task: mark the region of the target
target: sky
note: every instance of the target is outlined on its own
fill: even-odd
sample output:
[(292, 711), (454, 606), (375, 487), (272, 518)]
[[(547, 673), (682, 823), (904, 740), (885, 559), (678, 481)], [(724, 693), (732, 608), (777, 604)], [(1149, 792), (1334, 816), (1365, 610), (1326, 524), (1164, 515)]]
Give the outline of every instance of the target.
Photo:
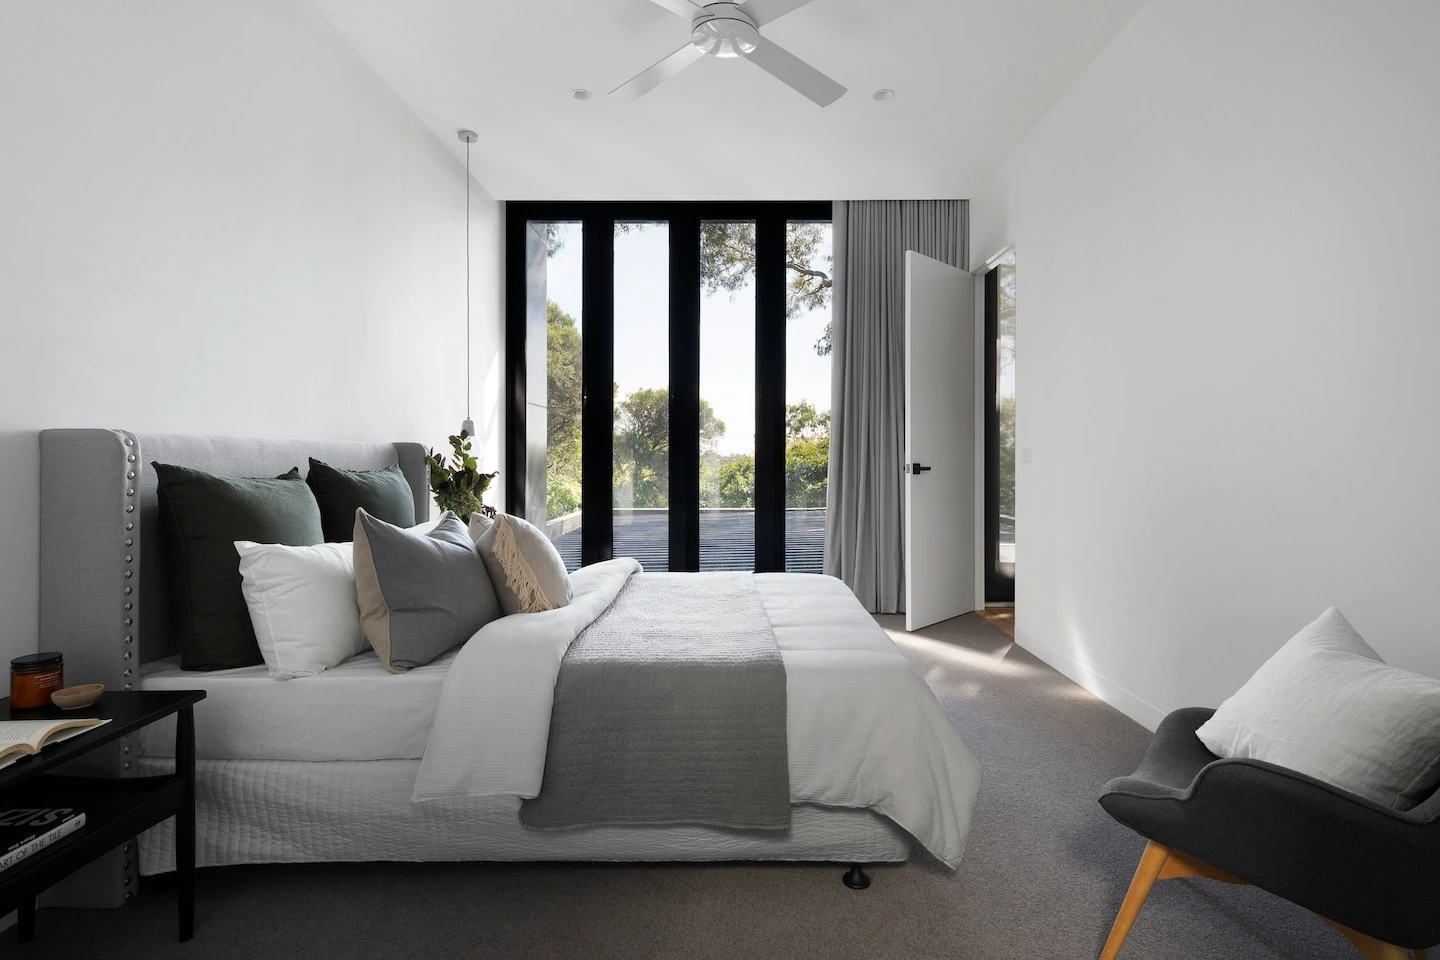
[[(662, 223), (615, 237), (615, 379), (622, 397), (638, 388), (668, 387), (668, 228)], [(716, 448), (720, 454), (753, 453), (754, 419), (754, 340), (755, 303), (753, 285), (730, 294), (723, 292), (703, 297), (701, 308), (701, 395), (727, 427)], [(829, 308), (805, 313), (788, 322), (787, 334), (786, 404), (807, 400), (823, 411), (830, 408), (830, 356), (818, 357), (813, 347), (830, 318)], [(576, 319), (583, 336), (581, 226), (564, 225), (566, 244), (549, 262), (547, 297)]]

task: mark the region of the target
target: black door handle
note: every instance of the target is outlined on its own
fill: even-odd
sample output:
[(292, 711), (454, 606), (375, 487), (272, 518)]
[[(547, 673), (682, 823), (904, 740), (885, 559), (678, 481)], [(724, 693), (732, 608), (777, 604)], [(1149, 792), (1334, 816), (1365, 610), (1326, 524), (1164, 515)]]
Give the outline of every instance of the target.
[(916, 474), (932, 470), (932, 467), (917, 463), (911, 463), (909, 473)]

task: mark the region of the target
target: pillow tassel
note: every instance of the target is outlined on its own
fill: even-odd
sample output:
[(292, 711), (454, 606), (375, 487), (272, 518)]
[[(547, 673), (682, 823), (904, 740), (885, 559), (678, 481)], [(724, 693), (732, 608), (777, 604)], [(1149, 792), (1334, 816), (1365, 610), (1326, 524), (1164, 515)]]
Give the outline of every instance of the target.
[(538, 612), (554, 609), (539, 580), (523, 553), (507, 517), (501, 515), (496, 518), (495, 554), (506, 574), (507, 585), (515, 595), (523, 610)]

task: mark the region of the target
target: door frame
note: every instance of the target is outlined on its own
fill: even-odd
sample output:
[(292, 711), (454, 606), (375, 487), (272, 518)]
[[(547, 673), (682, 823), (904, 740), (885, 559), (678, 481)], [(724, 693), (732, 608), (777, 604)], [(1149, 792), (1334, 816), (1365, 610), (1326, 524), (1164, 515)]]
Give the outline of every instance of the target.
[(585, 565), (613, 558), (614, 223), (664, 221), (670, 225), (669, 327), (670, 467), (669, 570), (690, 571), (699, 569), (699, 405), (701, 285), (698, 263), (701, 221), (752, 221), (756, 223), (755, 570), (785, 570), (785, 408), (786, 338), (784, 249), (788, 222), (830, 222), (834, 218), (830, 201), (518, 201), (505, 203), (505, 416), (504, 464), (506, 512), (525, 514), (527, 451), (527, 340), (526, 225), (531, 222), (580, 222), (583, 230), (582, 350), (581, 563)]

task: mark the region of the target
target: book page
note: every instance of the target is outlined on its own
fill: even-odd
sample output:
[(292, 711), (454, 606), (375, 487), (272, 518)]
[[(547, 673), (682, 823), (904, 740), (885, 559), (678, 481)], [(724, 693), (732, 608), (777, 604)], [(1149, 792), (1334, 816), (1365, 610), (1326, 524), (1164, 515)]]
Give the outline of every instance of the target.
[(33, 747), (36, 741), (58, 721), (40, 720), (13, 720), (0, 722), (0, 750), (15, 744), (27, 744)]
[(0, 771), (13, 764), (23, 757), (37, 752), (34, 746), (36, 740), (43, 739), (48, 732), (57, 731), (45, 744), (46, 746), (72, 738), (108, 723), (110, 719), (77, 718), (70, 720), (22, 720), (0, 721), (0, 759)]
[(4, 753), (11, 746), (23, 744), (34, 748), (49, 732), (58, 730), (62, 731), (51, 738), (47, 744), (63, 741), (111, 721), (92, 718), (75, 718), (68, 720), (18, 720), (0, 721), (0, 753)]
[(61, 724), (80, 724), (77, 726), (68, 728), (55, 733), (47, 738), (42, 737), (42, 747), (48, 747), (52, 745), (88, 732), (110, 722), (109, 719), (78, 719), (70, 721), (62, 721)]

